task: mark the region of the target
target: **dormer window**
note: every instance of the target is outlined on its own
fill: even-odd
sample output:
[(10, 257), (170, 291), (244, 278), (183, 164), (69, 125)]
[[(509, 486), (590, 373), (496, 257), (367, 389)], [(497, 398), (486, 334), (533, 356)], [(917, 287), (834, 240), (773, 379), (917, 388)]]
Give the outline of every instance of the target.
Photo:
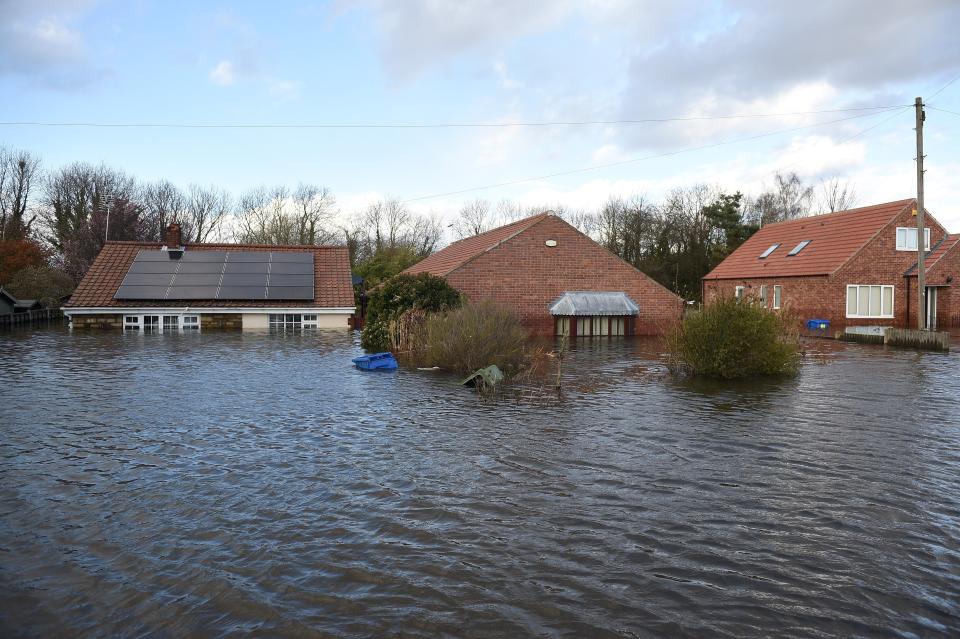
[(775, 243), (768, 248), (760, 255), (758, 259), (765, 259), (777, 249), (780, 245), (779, 243)]
[(788, 254), (788, 256), (794, 256), (801, 252), (804, 248), (810, 244), (812, 240), (804, 240), (794, 247)]

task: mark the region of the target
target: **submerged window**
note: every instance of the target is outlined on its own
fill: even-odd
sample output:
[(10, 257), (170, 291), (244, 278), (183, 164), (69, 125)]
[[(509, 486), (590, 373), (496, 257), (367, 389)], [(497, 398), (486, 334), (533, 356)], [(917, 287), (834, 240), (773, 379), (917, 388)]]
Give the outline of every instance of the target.
[[(901, 251), (917, 251), (917, 228), (897, 227), (896, 232), (896, 250)], [(930, 250), (930, 228), (924, 228), (925, 244), (925, 250)]]
[(765, 259), (777, 249), (780, 245), (779, 243), (775, 243), (768, 248), (760, 255), (758, 259)]
[(893, 303), (894, 287), (886, 285), (847, 285), (847, 302), (846, 317), (851, 318), (893, 318)]
[(289, 314), (270, 314), (269, 319), (269, 327), (273, 330), (299, 330), (303, 328), (316, 328), (318, 325), (318, 314)]
[(165, 315), (124, 315), (123, 326), (124, 331), (165, 332), (171, 332), (183, 330), (200, 330), (200, 324), (199, 315), (163, 314)]
[(801, 252), (804, 248), (810, 244), (812, 240), (803, 240), (789, 252), (787, 256), (792, 256), (796, 255)]
[(605, 336), (624, 336), (627, 324), (625, 316), (580, 316), (574, 317), (560, 316), (555, 318), (555, 335), (560, 336), (570, 336), (572, 327), (576, 327), (576, 337)]

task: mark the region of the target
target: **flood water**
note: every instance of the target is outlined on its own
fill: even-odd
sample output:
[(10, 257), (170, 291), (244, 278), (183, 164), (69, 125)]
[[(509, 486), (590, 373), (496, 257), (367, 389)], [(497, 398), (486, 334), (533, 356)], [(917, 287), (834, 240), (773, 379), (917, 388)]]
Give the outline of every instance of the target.
[(55, 328), (0, 334), (0, 636), (109, 636), (696, 637), (957, 636), (960, 630), (960, 356), (816, 342), (797, 380), (714, 384), (676, 381), (665, 374), (656, 343), (640, 340), (583, 342), (565, 363), (565, 395), (525, 387), (487, 401), (436, 372), (364, 373), (349, 364), (361, 350), (347, 334), (263, 335), (220, 333), (176, 335), (74, 334)]

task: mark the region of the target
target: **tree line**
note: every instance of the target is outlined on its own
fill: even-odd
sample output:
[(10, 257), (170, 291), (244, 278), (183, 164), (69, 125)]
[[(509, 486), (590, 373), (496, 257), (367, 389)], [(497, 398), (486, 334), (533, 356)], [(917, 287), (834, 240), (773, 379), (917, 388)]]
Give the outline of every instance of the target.
[(465, 202), (446, 228), (439, 217), (414, 213), (400, 201), (389, 199), (372, 203), (346, 223), (340, 221), (335, 195), (325, 187), (302, 183), (291, 189), (284, 185), (255, 187), (237, 197), (213, 185), (190, 184), (183, 189), (167, 180), (143, 181), (117, 168), (80, 162), (45, 171), (39, 158), (28, 151), (0, 148), (0, 284), (22, 297), (41, 298), (51, 303), (69, 292), (88, 269), (107, 239), (160, 242), (169, 223), (181, 224), (185, 243), (224, 241), (261, 244), (347, 244), (354, 272), (375, 286), (441, 247), (447, 227), (455, 238), (464, 238), (539, 212), (553, 211), (631, 264), (687, 299), (698, 299), (700, 278), (762, 225), (812, 213), (848, 209), (856, 199), (852, 188), (834, 179), (815, 186), (806, 184), (795, 174), (774, 174), (772, 185), (754, 197), (728, 193), (716, 186), (700, 185), (674, 189), (657, 202), (641, 196), (611, 199), (597, 211), (574, 210), (564, 206), (523, 206), (506, 199), (495, 203), (481, 199)]

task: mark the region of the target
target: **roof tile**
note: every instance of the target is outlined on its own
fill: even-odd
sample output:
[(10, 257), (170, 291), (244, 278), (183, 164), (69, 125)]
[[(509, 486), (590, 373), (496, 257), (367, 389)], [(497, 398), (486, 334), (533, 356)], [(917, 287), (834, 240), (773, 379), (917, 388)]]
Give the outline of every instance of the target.
[[(761, 228), (703, 279), (728, 279), (816, 275), (826, 275), (834, 272), (854, 255), (882, 228), (915, 200), (907, 199), (828, 214), (808, 217), (772, 224)], [(806, 239), (811, 243), (796, 255), (788, 256), (789, 252)], [(774, 244), (781, 244), (767, 258), (759, 259), (760, 255)]]

